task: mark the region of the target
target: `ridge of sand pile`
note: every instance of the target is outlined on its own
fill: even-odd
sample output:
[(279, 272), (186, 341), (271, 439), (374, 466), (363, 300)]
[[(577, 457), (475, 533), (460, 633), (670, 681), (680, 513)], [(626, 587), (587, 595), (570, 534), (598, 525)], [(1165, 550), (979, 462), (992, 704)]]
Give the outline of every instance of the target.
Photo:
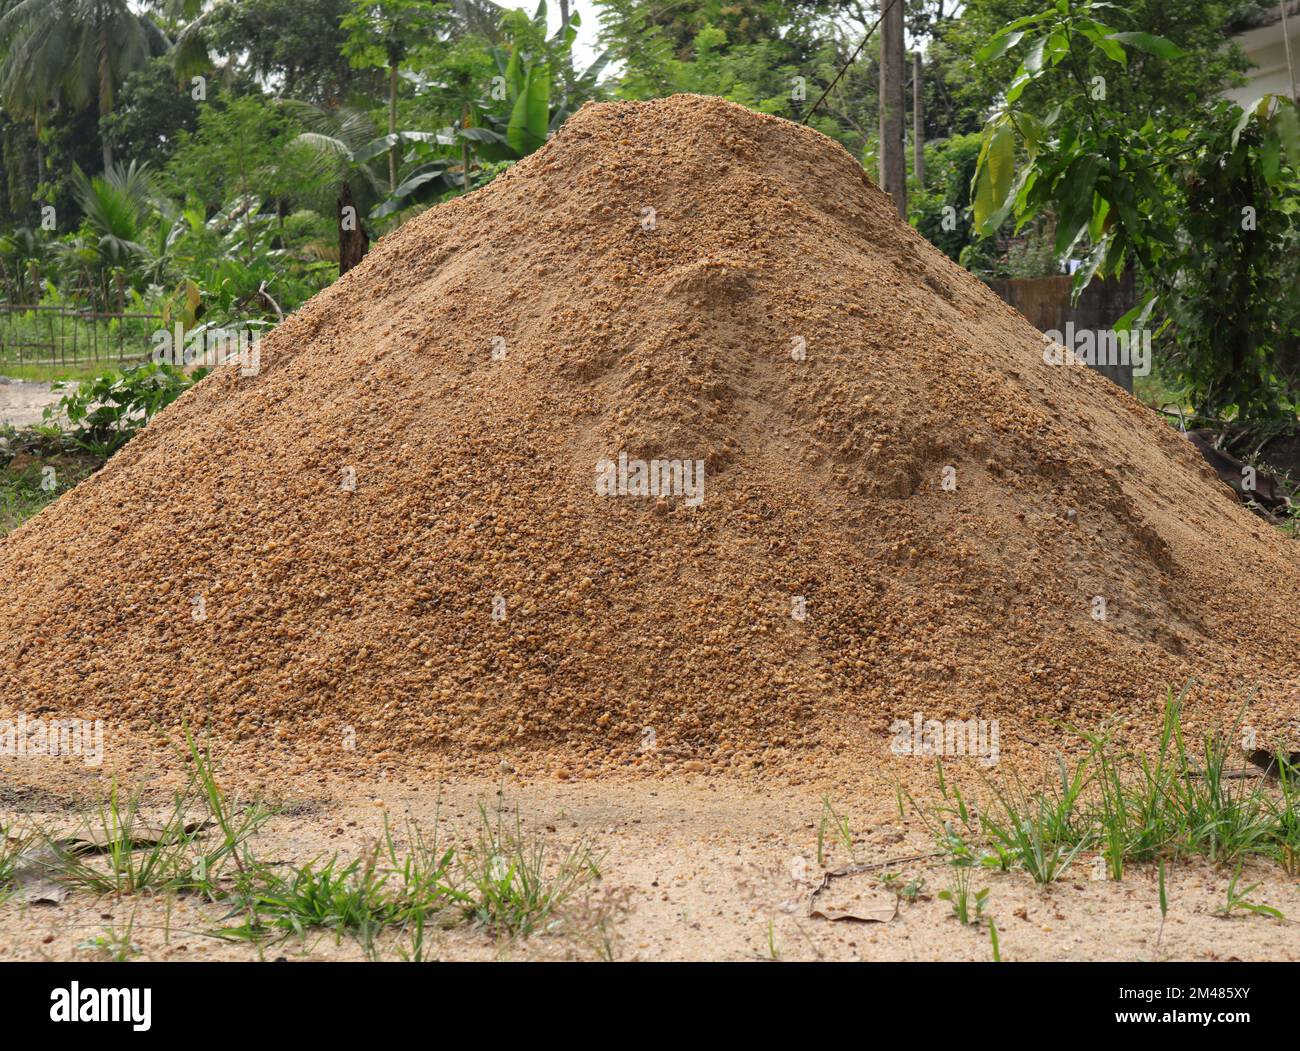
[[(715, 99), (683, 95), (653, 102), (586, 105), (551, 142), (480, 192), (426, 212), (380, 242), (363, 264), (287, 319), (264, 343), (260, 376), (222, 368), (166, 411), (102, 471), (0, 543), (2, 708), (104, 717), (113, 730), (192, 720), (266, 749), (356, 735), (358, 752), (473, 754), (513, 746), (632, 758), (650, 726), (660, 748), (714, 756), (817, 744), (825, 754), (884, 739), (894, 718), (998, 718), (1004, 751), (1044, 740), (1050, 719), (1084, 723), (1153, 707), (1168, 684), (1201, 679), (1203, 712), (1230, 716), (1249, 685), (1263, 683), (1254, 724), (1274, 732), (1298, 716), (1295, 548), (1238, 505), (1186, 442), (1120, 389), (1085, 368), (1044, 364), (1041, 338), (1029, 324), (900, 221), (851, 156), (822, 134)], [(619, 456), (705, 461), (704, 503), (595, 495), (596, 461)], [(957, 492), (940, 486), (947, 465), (956, 467)], [(1092, 619), (1096, 595), (1107, 598), (1107, 620)]]

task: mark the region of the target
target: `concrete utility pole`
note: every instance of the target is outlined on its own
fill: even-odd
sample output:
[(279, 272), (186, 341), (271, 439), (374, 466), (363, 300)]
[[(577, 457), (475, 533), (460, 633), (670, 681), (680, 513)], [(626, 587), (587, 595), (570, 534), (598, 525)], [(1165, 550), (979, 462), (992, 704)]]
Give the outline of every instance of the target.
[(1287, 9), (1288, 0), (1281, 0), (1279, 7), (1286, 60), (1292, 99), (1296, 104), (1300, 106), (1300, 94), (1297, 90), (1297, 83), (1295, 66), (1292, 53), (1288, 22)]
[(924, 139), (923, 60), (920, 50), (913, 53), (913, 70), (912, 93), (914, 167), (914, 176), (919, 186), (923, 189), (925, 181)]
[(880, 103), (880, 184), (882, 189), (892, 197), (900, 216), (906, 218), (906, 172), (905, 155), (904, 10), (903, 0), (880, 0), (881, 18)]

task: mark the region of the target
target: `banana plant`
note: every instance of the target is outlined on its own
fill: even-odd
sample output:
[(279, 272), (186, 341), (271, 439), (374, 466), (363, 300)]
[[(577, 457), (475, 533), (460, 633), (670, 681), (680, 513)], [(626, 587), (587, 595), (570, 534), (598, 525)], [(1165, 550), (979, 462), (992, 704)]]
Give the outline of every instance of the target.
[(399, 181), (386, 198), (370, 211), (370, 219), (381, 219), (430, 195), (454, 187), (453, 179), (449, 172), (455, 162), (445, 157), (429, 156), (433, 148), (455, 145), (455, 137), (445, 132), (400, 131), (378, 137), (360, 148), (352, 157), (355, 163), (362, 164), (380, 155), (405, 146), (410, 147), (403, 154), (403, 164)]
[(509, 47), (491, 49), (500, 74), (494, 81), (492, 97), (478, 102), (484, 118), (479, 126), (459, 128), (458, 135), (469, 141), (480, 156), (487, 161), (517, 160), (541, 147), (581, 102), (596, 95), (598, 79), (610, 60), (609, 52), (601, 54), (583, 73), (574, 79), (571, 92), (561, 91), (559, 98), (553, 98), (554, 71), (564, 67), (581, 23), (576, 13), (550, 37), (546, 39), (547, 7), (543, 0), (531, 18), (518, 11), (507, 12), (505, 26)]

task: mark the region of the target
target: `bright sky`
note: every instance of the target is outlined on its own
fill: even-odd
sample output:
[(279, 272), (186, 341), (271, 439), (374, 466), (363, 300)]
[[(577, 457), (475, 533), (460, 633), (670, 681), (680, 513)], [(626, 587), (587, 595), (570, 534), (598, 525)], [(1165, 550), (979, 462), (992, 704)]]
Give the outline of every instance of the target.
[[(593, 0), (570, 0), (570, 11), (579, 14), (580, 22), (574, 48), (574, 65), (581, 71), (594, 59), (599, 50), (596, 41), (600, 26), (598, 16), (599, 10)], [(547, 0), (548, 25), (552, 32), (559, 28), (560, 21), (560, 9), (558, 0)], [(537, 2), (514, 3), (509, 0), (496, 0), (503, 7), (521, 9), (530, 15), (536, 11)]]

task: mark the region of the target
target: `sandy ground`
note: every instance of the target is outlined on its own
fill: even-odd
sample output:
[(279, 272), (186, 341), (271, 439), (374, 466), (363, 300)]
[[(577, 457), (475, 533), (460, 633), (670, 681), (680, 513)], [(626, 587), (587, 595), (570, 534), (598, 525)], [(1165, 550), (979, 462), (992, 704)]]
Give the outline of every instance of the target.
[(43, 409), (58, 402), (61, 394), (52, 390), (49, 383), (15, 380), (0, 376), (0, 426), (22, 427), (42, 422)]
[[(602, 878), (592, 894), (565, 912), (564, 930), (514, 943), (466, 927), (429, 934), (424, 953), (443, 959), (592, 959), (606, 943), (620, 960), (989, 960), (992, 954), (989, 923), (962, 927), (937, 893), (951, 884), (953, 869), (932, 856), (934, 840), (918, 821), (900, 822), (892, 791), (882, 778), (847, 787), (776, 784), (732, 775), (563, 782), (506, 775), (500, 780), (454, 778), (353, 783), (307, 778), (279, 784), (272, 801), (286, 809), (259, 834), (256, 850), (265, 859), (302, 862), (320, 856), (355, 857), (381, 829), (385, 810), (396, 827), (407, 816), (453, 840), (474, 836), (480, 803), (492, 811), (502, 804), (557, 852), (583, 839), (602, 855)], [(989, 890), (985, 912), (997, 926), (1003, 960), (1300, 960), (1295, 924), (1255, 915), (1219, 917), (1232, 872), (1203, 862), (1173, 865), (1167, 874), (1169, 911), (1162, 928), (1155, 871), (1148, 867), (1129, 868), (1122, 883), (1094, 880), (1091, 857), (1073, 867), (1065, 880), (1043, 888), (1021, 873), (977, 872), (974, 887)], [(99, 898), (78, 891), (56, 906), (10, 902), (0, 907), (0, 959), (97, 959), (104, 954), (92, 941), (130, 926), (137, 960), (363, 958), (357, 942), (323, 933), (256, 946), (218, 939), (209, 933), (223, 924), (223, 909), (189, 899)], [(105, 776), (68, 765), (56, 781), (10, 758), (0, 769), (0, 806), (6, 820), (21, 812), (72, 831)], [(1300, 886), (1280, 870), (1263, 864), (1246, 869), (1240, 886), (1260, 882), (1248, 897), (1300, 917)], [(809, 896), (822, 871), (854, 864), (881, 867), (832, 880), (816, 905), (880, 916), (878, 923), (809, 917)], [(840, 793), (832, 800), (853, 831), (853, 847), (828, 837), (821, 866), (817, 859), (818, 826), (823, 812), (823, 789)], [(923, 878), (923, 891), (915, 902), (898, 898), (880, 877), (895, 872), (898, 886)], [(377, 948), (379, 958), (400, 959), (410, 941), (384, 937)]]

